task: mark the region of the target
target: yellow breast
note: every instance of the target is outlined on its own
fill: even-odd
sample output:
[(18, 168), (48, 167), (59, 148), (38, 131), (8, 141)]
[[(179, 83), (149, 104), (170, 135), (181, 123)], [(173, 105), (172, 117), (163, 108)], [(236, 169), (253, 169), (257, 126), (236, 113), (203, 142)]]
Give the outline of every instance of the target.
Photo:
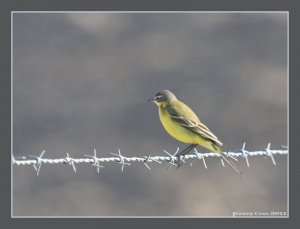
[(190, 144), (197, 143), (198, 143), (198, 139), (199, 137), (193, 132), (173, 122), (169, 114), (165, 108), (161, 106), (159, 108), (159, 116), (162, 123), (162, 124), (167, 132), (173, 137), (179, 141)]

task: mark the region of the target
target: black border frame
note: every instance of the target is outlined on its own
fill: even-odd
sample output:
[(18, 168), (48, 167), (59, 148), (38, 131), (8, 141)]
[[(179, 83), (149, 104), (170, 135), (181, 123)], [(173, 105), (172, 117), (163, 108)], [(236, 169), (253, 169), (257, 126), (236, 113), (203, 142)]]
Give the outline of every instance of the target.
[(11, 81), (10, 77), (11, 67), (11, 52), (10, 48), (11, 38), (11, 11), (104, 11), (108, 10), (113, 11), (289, 11), (289, 17), (289, 114), (289, 123), (294, 123), (289, 130), (289, 142), (293, 142), (295, 135), (291, 134), (298, 129), (294, 117), (298, 114), (297, 107), (291, 106), (295, 98), (297, 98), (296, 81), (297, 71), (299, 56), (299, 29), (297, 25), (299, 21), (299, 17), (297, 7), (297, 2), (289, 0), (283, 1), (276, 0), (272, 1), (264, 0), (241, 1), (235, 0), (220, 1), (214, 0), (203, 2), (193, 0), (177, 1), (179, 0), (154, 2), (154, 0), (149, 1), (133, 0), (104, 0), (100, 1), (92, 0), (81, 1), (77, 0), (54, 0), (50, 1), (34, 0), (11, 0), (4, 3), (1, 2), (0, 12), (1, 20), (1, 58), (0, 65), (1, 75), (0, 79), (1, 93), (0, 97), (2, 109), (0, 113), (1, 117), (1, 142), (3, 159), (0, 168), (0, 174), (2, 175), (1, 216), (1, 222), (4, 228), (36, 227), (53, 228), (53, 226), (78, 228), (84, 227), (88, 222), (88, 226), (107, 227), (116, 227), (135, 226), (140, 227), (143, 225), (151, 227), (155, 226), (170, 227), (179, 226), (224, 227), (227, 220), (228, 226), (236, 226), (240, 228), (248, 225), (252, 227), (256, 225), (260, 227), (281, 227), (285, 225), (295, 223), (295, 203), (298, 202), (293, 194), (296, 190), (294, 181), (299, 179), (293, 179), (295, 175), (299, 174), (299, 166), (295, 164), (299, 155), (294, 149), (293, 144), (289, 144), (290, 154), (289, 177), (289, 218), (277, 219), (268, 218), (260, 219), (242, 219), (238, 218), (230, 219), (189, 218), (181, 219), (168, 218), (170, 219), (159, 218), (155, 219), (149, 218), (145, 219), (137, 218), (115, 219), (117, 218), (77, 219), (72, 218), (64, 219), (35, 219), (11, 218), (11, 202), (9, 198), (11, 194), (10, 165), (7, 161), (11, 161), (10, 149), (11, 117)]

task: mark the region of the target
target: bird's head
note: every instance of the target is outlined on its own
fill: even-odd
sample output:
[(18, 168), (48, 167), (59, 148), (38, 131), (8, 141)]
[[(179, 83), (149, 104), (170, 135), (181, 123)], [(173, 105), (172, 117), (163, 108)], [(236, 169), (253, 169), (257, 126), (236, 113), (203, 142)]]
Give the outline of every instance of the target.
[(170, 91), (168, 90), (163, 90), (159, 92), (152, 98), (147, 101), (151, 101), (155, 103), (155, 104), (159, 106), (160, 105), (165, 105), (169, 104), (169, 103), (177, 100), (176, 96)]

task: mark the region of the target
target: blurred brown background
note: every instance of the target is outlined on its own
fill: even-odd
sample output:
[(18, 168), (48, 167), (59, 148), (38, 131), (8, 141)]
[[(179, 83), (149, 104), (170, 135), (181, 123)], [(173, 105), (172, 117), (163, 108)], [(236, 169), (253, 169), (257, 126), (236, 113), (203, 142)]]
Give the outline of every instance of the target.
[[(80, 157), (84, 154), (91, 154), (94, 146), (101, 157), (109, 157), (109, 152), (116, 153), (119, 147), (125, 156), (164, 155), (163, 148), (173, 153), (178, 146), (182, 149), (185, 145), (174, 140), (164, 130), (160, 123), (155, 105), (146, 101), (161, 89), (169, 89), (194, 110), (224, 144), (224, 150), (238, 151), (245, 140), (247, 150), (263, 150), (270, 141), (272, 149), (278, 149), (287, 144), (287, 14), (283, 13), (13, 13), (13, 122), (13, 143), (15, 156), (38, 154), (45, 148), (47, 158), (63, 157), (67, 151), (74, 157)], [(233, 211), (247, 212), (256, 211), (287, 211), (287, 157), (276, 155), (277, 166), (273, 166), (270, 158), (250, 157), (250, 169), (242, 159), (237, 164), (244, 173), (244, 178), (238, 175), (227, 165), (224, 169), (217, 158), (206, 159), (208, 169), (204, 168), (201, 161), (194, 161), (193, 166), (186, 165), (178, 169), (166, 169), (167, 165), (150, 164), (152, 170), (147, 170), (143, 163), (133, 163), (122, 172), (118, 163), (106, 163), (99, 175), (90, 165), (77, 165), (78, 171), (75, 175), (71, 168), (63, 165), (43, 165), (38, 178), (32, 166), (13, 166), (13, 216), (231, 216)], [(198, 147), (198, 151), (207, 152), (204, 148)]]

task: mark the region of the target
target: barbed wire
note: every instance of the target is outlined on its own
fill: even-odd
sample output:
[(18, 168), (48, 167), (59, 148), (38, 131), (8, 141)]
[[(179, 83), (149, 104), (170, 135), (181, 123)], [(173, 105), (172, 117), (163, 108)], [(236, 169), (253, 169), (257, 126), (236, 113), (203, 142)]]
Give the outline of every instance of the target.
[[(96, 149), (94, 149), (93, 155), (84, 155), (83, 154), (84, 158), (76, 158), (70, 157), (68, 152), (66, 152), (66, 156), (61, 158), (55, 159), (43, 158), (46, 152), (44, 149), (39, 156), (35, 156), (31, 155), (29, 156), (15, 157), (12, 154), (12, 165), (32, 165), (35, 170), (38, 176), (42, 165), (43, 164), (64, 164), (72, 166), (75, 173), (78, 172), (74, 164), (85, 163), (90, 164), (96, 168), (99, 174), (101, 168), (105, 167), (99, 163), (112, 162), (116, 162), (121, 164), (121, 172), (123, 172), (125, 166), (129, 166), (132, 164), (128, 162), (143, 162), (147, 169), (152, 170), (147, 163), (154, 162), (161, 164), (163, 160), (168, 163), (168, 169), (172, 166), (179, 166), (182, 164), (186, 163), (186, 160), (191, 159), (195, 159), (202, 160), (204, 167), (207, 169), (205, 158), (212, 157), (219, 157), (224, 168), (225, 164), (220, 155), (216, 153), (211, 152), (207, 153), (199, 153), (195, 147), (194, 151), (189, 154), (183, 156), (181, 155), (177, 155), (179, 151), (179, 147), (173, 155), (166, 150), (162, 150), (169, 156), (151, 156), (151, 152), (149, 155), (141, 157), (126, 157), (122, 155), (120, 149), (118, 149), (118, 154), (112, 153), (108, 153), (115, 157), (98, 157)], [(261, 156), (270, 157), (274, 166), (276, 163), (273, 155), (277, 154), (286, 155), (288, 154), (288, 146), (281, 146), (286, 150), (271, 150), (271, 143), (268, 143), (267, 147), (263, 150), (259, 151), (248, 151), (245, 149), (246, 143), (243, 143), (242, 148), (237, 152), (224, 152), (226, 155), (234, 160), (238, 161), (238, 158), (244, 158), (248, 167), (251, 167), (248, 158), (250, 156)]]

